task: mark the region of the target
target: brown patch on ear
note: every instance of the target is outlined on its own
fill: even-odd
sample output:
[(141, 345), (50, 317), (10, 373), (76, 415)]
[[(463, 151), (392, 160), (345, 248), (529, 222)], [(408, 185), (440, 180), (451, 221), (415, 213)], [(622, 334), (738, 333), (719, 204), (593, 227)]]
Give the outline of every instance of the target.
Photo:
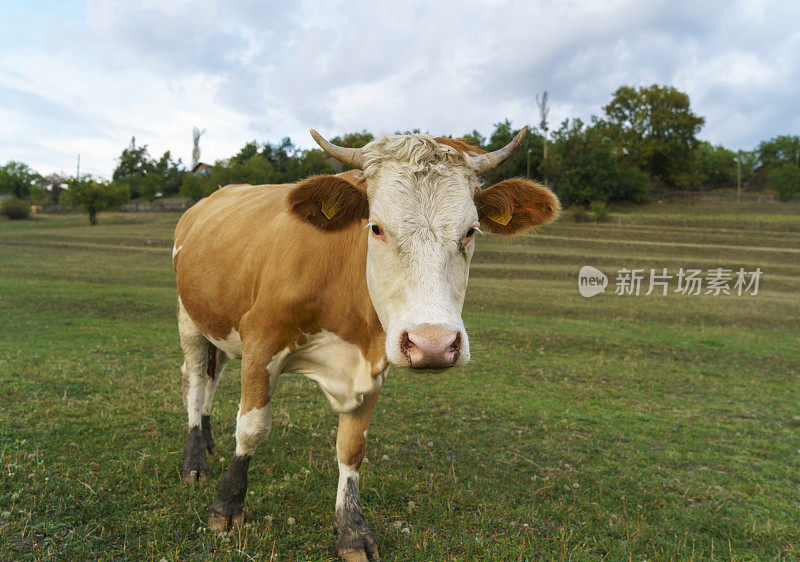
[(351, 172), (338, 176), (326, 175), (311, 177), (301, 183), (288, 194), (288, 201), (291, 211), (298, 217), (324, 231), (330, 231), (342, 229), (359, 220), (368, 217), (368, 204), (363, 181)]
[(486, 152), (486, 151), (472, 144), (466, 139), (457, 139), (442, 137), (435, 137), (435, 140), (450, 147), (462, 152), (476, 154), (481, 154)]
[(507, 235), (511, 235), (528, 228), (547, 224), (556, 218), (560, 210), (560, 204), (556, 196), (547, 188), (537, 183), (517, 178), (503, 181), (488, 188), (476, 191), (475, 202), (479, 215), (481, 226), (492, 232)]

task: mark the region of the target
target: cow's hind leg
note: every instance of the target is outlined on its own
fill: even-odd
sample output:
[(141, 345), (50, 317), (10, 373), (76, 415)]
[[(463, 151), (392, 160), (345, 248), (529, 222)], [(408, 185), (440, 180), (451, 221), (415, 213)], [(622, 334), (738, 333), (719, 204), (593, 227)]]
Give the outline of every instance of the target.
[(243, 510), (247, 487), (247, 475), (251, 457), (258, 445), (265, 440), (271, 430), (271, 397), (285, 358), (289, 351), (282, 352), (267, 360), (263, 355), (244, 352), (241, 375), (242, 393), (236, 428), (236, 450), (229, 467), (217, 486), (217, 499), (209, 506), (208, 524), (211, 529), (218, 532), (232, 531), (241, 526), (244, 520)]
[(377, 544), (365, 520), (360, 500), (359, 479), (359, 470), (366, 451), (367, 430), (379, 392), (364, 397), (363, 403), (351, 413), (340, 414), (336, 448), (339, 471), (339, 477), (334, 524), (338, 537), (336, 548), (337, 555), (346, 561), (379, 560)]
[[(183, 400), (187, 410), (188, 422), (188, 430), (180, 474), (183, 481), (189, 484), (210, 479), (210, 470), (206, 456), (207, 445), (203, 430), (202, 410), (206, 397), (206, 389), (208, 385), (208, 372), (209, 360), (213, 347), (197, 328), (182, 306), (179, 300), (178, 311), (179, 331), (184, 358), (184, 362), (181, 368)], [(209, 419), (209, 438), (210, 436), (210, 417)]]

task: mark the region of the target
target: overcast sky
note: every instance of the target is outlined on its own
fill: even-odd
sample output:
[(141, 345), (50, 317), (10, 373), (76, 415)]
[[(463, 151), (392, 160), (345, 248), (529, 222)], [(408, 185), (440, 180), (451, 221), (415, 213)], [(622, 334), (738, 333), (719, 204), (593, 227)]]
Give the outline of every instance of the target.
[(761, 139), (800, 132), (800, 1), (690, 1), (627, 0), (482, 2), (470, 0), (281, 2), (237, 0), (180, 1), (176, 0), (0, 0), (0, 164), (10, 160), (24, 161), (43, 174), (55, 171), (74, 173), (77, 154), (81, 155), (81, 171), (109, 177), (119, 154), (133, 136), (156, 156), (168, 150), (190, 163), (192, 126), (207, 129), (201, 141), (202, 159), (209, 162), (230, 156), (251, 139), (276, 142), (286, 135), (303, 148), (314, 146), (307, 129), (314, 127), (327, 136), (365, 129), (377, 134), (417, 128), (430, 133), (460, 135), (476, 129), (487, 135), (497, 122), (508, 117), (516, 126), (538, 122), (534, 94), (549, 90), (553, 126), (568, 117), (599, 115), (618, 85), (668, 84), (689, 93), (694, 111), (707, 119), (700, 137), (736, 149), (752, 149)]

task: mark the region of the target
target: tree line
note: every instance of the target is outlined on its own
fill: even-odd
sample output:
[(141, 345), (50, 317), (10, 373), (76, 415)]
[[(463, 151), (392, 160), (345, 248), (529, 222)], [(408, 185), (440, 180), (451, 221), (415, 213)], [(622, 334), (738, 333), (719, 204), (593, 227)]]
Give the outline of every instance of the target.
[[(772, 190), (782, 202), (800, 195), (800, 135), (783, 135), (761, 142), (754, 150), (736, 152), (697, 138), (706, 120), (692, 111), (688, 94), (669, 86), (654, 85), (647, 87), (619, 87), (600, 116), (594, 116), (586, 123), (579, 119), (567, 119), (547, 136), (546, 96), (540, 104), (542, 119), (507, 163), (485, 175), (487, 185), (513, 175), (538, 179), (554, 189), (565, 206), (585, 206), (621, 201), (646, 202), (654, 191), (728, 187), (741, 183), (745, 189), (756, 191)], [(53, 175), (42, 177), (22, 163), (11, 162), (0, 168), (0, 194), (13, 194), (12, 206), (61, 201), (81, 207), (95, 224), (97, 213), (133, 198), (150, 199), (180, 195), (195, 201), (230, 183), (266, 184), (291, 182), (313, 174), (337, 173), (342, 167), (319, 149), (300, 149), (287, 137), (277, 144), (249, 141), (233, 156), (213, 163), (210, 174), (193, 173), (167, 151), (158, 159), (151, 156), (146, 145), (137, 145), (135, 139), (122, 152), (110, 181), (92, 177), (68, 178)], [(508, 144), (520, 129), (507, 120), (496, 124), (488, 139), (475, 130), (459, 137), (489, 152)], [(333, 143), (348, 147), (362, 147), (375, 137), (363, 130), (330, 139)]]

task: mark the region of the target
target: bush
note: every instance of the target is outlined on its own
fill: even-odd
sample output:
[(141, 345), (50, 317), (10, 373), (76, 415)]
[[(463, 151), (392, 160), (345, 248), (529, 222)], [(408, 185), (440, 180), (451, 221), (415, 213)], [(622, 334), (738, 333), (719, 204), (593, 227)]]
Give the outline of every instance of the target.
[(590, 210), (593, 215), (596, 221), (602, 222), (608, 219), (608, 214), (609, 212), (605, 202), (599, 201), (595, 201), (590, 203)]
[(0, 211), (11, 220), (20, 220), (29, 219), (31, 210), (29, 203), (18, 198), (9, 198), (3, 202)]
[(787, 201), (800, 194), (800, 168), (792, 164), (787, 163), (772, 169), (767, 172), (767, 177), (769, 185), (777, 192), (779, 200), (783, 201)]
[(578, 222), (589, 222), (591, 218), (585, 206), (581, 205), (576, 205), (570, 209), (569, 215), (573, 221)]

